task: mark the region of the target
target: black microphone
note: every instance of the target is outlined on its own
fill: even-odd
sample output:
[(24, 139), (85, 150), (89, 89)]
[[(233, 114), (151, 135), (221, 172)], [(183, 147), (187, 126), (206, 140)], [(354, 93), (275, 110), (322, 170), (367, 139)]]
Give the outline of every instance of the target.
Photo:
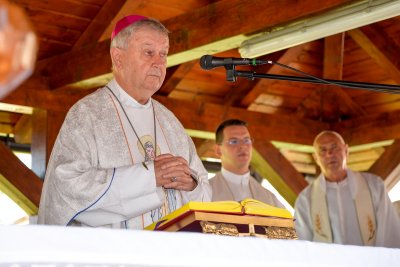
[(222, 66), (243, 65), (251, 65), (253, 66), (267, 64), (271, 64), (272, 62), (265, 60), (256, 59), (242, 58), (226, 58), (216, 57), (209, 55), (203, 55), (200, 59), (200, 65), (203, 69), (207, 70)]

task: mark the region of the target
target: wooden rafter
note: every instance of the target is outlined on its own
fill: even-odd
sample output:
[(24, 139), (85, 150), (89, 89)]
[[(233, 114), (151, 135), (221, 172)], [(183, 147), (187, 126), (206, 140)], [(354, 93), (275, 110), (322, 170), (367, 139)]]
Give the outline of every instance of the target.
[(352, 119), (332, 124), (332, 129), (341, 133), (343, 137), (350, 146), (359, 145), (388, 140), (400, 138), (400, 110), (395, 110), (397, 111), (362, 116)]
[(304, 178), (293, 166), (280, 152), (280, 151), (269, 142), (264, 140), (256, 140), (254, 146), (256, 151), (253, 156), (252, 163), (253, 168), (269, 181), (292, 206), (294, 203), (298, 193), (306, 187), (307, 183)]
[(218, 156), (216, 154), (214, 149), (215, 145), (215, 141), (213, 140), (204, 140), (197, 146), (197, 152), (200, 158), (218, 158)]
[(42, 90), (29, 89), (20, 88), (2, 100), (3, 103), (18, 105), (57, 111), (66, 111), (75, 103), (80, 99), (93, 91), (90, 90), (82, 90), (75, 93), (67, 92), (53, 92), (46, 89)]
[(0, 142), (0, 153), (1, 157), (0, 164), (0, 173), (14, 186), (30, 200), (34, 204), (38, 207), (43, 183), (41, 179), (38, 177), (15, 156), (8, 147), (6, 147), (4, 143)]
[(388, 73), (393, 80), (399, 84), (400, 84), (400, 52), (397, 45), (387, 36), (381, 28), (377, 25), (371, 25), (349, 31), (348, 30), (348, 34), (352, 37), (355, 42), (367, 52), (370, 57), (374, 59), (377, 64)]
[(87, 28), (82, 34), (78, 40), (73, 47), (80, 47), (98, 41), (103, 33), (105, 31), (121, 8), (126, 1), (127, 0), (107, 0), (102, 7), (95, 17), (91, 22)]
[[(267, 92), (269, 86), (267, 85), (271, 85), (274, 81), (275, 80), (270, 80), (266, 81), (263, 81), (262, 86), (260, 84), (256, 84), (253, 88), (248, 94), (244, 96), (240, 104), (240, 106), (245, 107), (247, 107), (256, 100), (259, 95)], [(301, 45), (287, 49), (283, 54), (279, 54), (281, 55), (277, 61), (282, 64), (287, 65), (288, 65), (297, 58), (303, 49), (303, 48), (304, 47)], [(276, 65), (274, 65), (269, 69), (268, 73), (271, 74), (281, 74), (285, 70), (281, 67)]]
[[(305, 111), (306, 112), (316, 113), (308, 116), (317, 117), (324, 121), (338, 121), (351, 116), (365, 114), (364, 110), (356, 103), (351, 99), (347, 93), (337, 86), (321, 85), (315, 90), (305, 99), (303, 101), (301, 107), (313, 107)], [(344, 32), (336, 35), (330, 36), (324, 39), (323, 75), (323, 79), (342, 80), (344, 48)], [(341, 103), (341, 105), (337, 105), (337, 103)]]
[(380, 157), (371, 167), (369, 171), (381, 177), (383, 180), (390, 179), (390, 181), (387, 181), (388, 189), (392, 188), (400, 179), (399, 174), (391, 176), (394, 171), (397, 170), (400, 163), (400, 155), (399, 151), (400, 147), (400, 139), (396, 139), (394, 143), (390, 146), (386, 148), (382, 155)]
[(190, 62), (184, 63), (180, 65), (172, 67), (167, 69), (167, 74), (164, 82), (162, 86), (158, 92), (158, 94), (165, 96), (167, 96), (174, 90), (177, 85), (192, 68), (197, 62), (196, 61), (192, 61)]

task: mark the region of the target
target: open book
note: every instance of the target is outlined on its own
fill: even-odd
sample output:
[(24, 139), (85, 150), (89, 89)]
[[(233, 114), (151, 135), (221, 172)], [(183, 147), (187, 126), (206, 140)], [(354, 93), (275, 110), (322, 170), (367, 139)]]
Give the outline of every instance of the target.
[(247, 215), (250, 216), (257, 216), (278, 218), (285, 219), (294, 219), (288, 210), (269, 205), (257, 200), (247, 198), (239, 202), (235, 201), (200, 202), (190, 202), (162, 218), (158, 221), (146, 227), (145, 230), (156, 230), (163, 229), (177, 221), (181, 220), (185, 217), (194, 212), (216, 213), (223, 214), (229, 214), (241, 216)]

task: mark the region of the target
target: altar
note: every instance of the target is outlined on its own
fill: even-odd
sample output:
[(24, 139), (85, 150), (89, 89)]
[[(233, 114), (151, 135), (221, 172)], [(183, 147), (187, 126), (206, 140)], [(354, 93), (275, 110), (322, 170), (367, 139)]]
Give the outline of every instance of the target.
[(61, 266), (69, 267), (141, 266), (266, 266), (308, 266), (337, 266), (361, 267), (375, 266), (396, 267), (400, 266), (400, 249), (329, 244), (318, 243), (296, 240), (275, 240), (253, 237), (236, 237), (197, 233), (123, 230), (91, 228), (29, 225), (27, 226), (0, 226), (0, 267), (29, 267), (56, 267)]

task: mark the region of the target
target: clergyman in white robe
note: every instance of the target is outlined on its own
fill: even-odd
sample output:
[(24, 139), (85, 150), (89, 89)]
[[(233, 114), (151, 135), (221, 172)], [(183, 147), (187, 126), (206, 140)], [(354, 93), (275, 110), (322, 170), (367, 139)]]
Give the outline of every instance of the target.
[[(153, 99), (142, 105), (126, 93), (113, 79), (106, 87), (100, 89), (77, 102), (69, 111), (59, 133), (52, 152), (45, 178), (38, 216), (38, 224), (75, 225), (120, 228), (141, 229), (190, 201), (211, 201), (211, 192), (206, 171), (197, 155), (193, 142), (175, 116), (161, 104)], [(197, 180), (197, 187), (190, 192), (157, 187), (152, 160), (154, 156), (166, 153), (183, 157), (189, 164), (192, 174)], [(129, 123), (128, 117), (137, 133), (138, 139)], [(126, 111), (127, 118), (122, 110), (119, 100)]]
[[(332, 242), (340, 244), (365, 245), (364, 244), (357, 214), (357, 208), (354, 200), (358, 189), (355, 179), (356, 172), (347, 169), (347, 178), (339, 182), (328, 182), (323, 175), (322, 175), (299, 194), (295, 204), (295, 226), (299, 239), (308, 240), (315, 240), (314, 228), (318, 227), (311, 216), (311, 198), (313, 184), (319, 182), (322, 189), (325, 193), (330, 226), (331, 228)], [(376, 229), (373, 229), (375, 241), (373, 245), (387, 247), (400, 248), (400, 221), (388, 196), (381, 178), (375, 175), (368, 173), (360, 173), (367, 183), (371, 197), (374, 216), (376, 221)]]

